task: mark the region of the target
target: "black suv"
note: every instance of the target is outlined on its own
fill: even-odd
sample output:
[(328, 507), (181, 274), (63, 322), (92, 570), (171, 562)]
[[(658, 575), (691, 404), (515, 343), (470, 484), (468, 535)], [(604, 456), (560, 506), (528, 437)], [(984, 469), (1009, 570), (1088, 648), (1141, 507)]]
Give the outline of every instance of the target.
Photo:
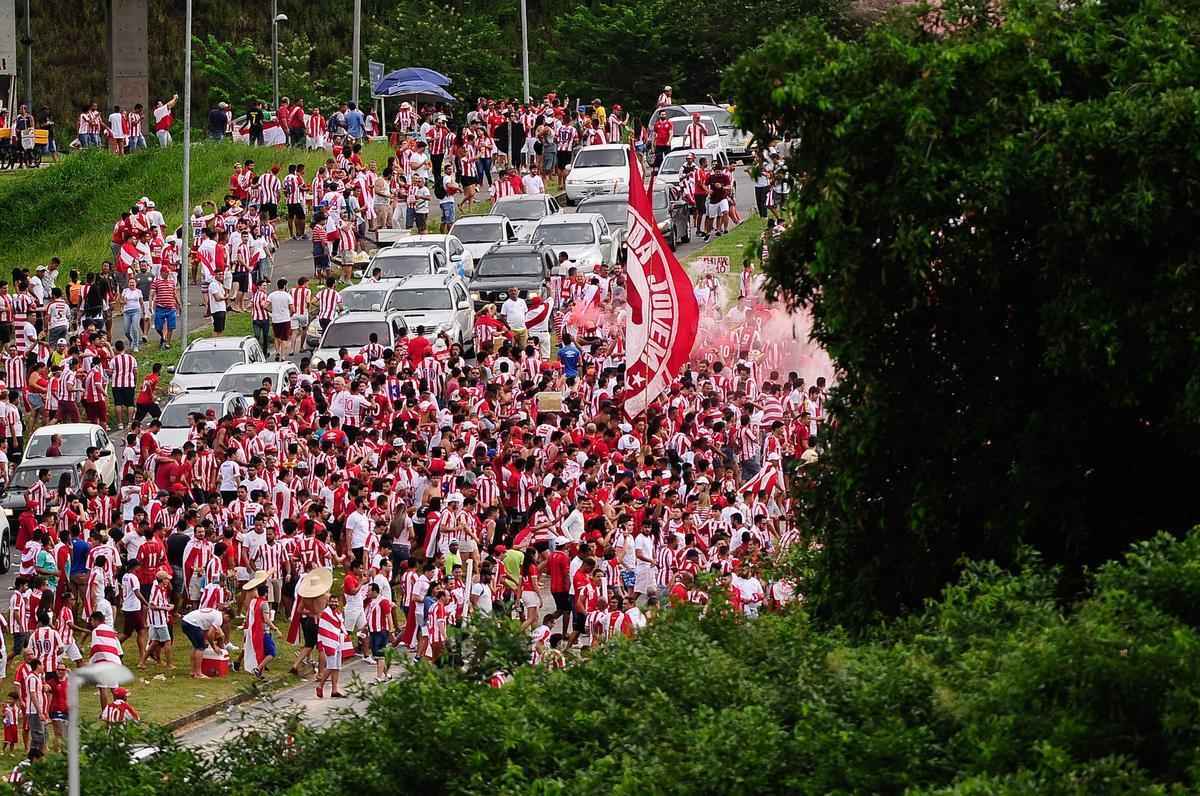
[(521, 298), (529, 298), (536, 295), (545, 298), (548, 294), (548, 283), (550, 275), (557, 264), (555, 252), (549, 246), (538, 243), (519, 243), (498, 243), (486, 252), (475, 265), (474, 272), (469, 283), (469, 290), (476, 309), (490, 303), (501, 304), (506, 299), (508, 288), (517, 288)]

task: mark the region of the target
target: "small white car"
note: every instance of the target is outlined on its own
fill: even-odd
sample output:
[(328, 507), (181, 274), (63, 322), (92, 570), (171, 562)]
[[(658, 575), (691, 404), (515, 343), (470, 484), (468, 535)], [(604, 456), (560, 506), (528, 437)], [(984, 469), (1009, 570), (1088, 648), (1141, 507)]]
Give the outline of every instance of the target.
[(469, 297), (466, 283), (457, 276), (414, 276), (404, 280), (392, 294), (388, 309), (395, 309), (403, 315), (407, 328), (415, 332), (419, 329), (424, 330), (424, 335), (432, 340), (441, 332), (445, 332), (452, 343), (458, 343), (466, 354), (473, 355), (474, 323), (474, 307)]
[(249, 336), (200, 338), (192, 341), (184, 351), (177, 365), (167, 368), (173, 375), (168, 391), (170, 395), (178, 395), (192, 390), (209, 391), (215, 388), (222, 374), (232, 365), (267, 361), (257, 339)]
[(621, 192), (628, 191), (629, 165), (629, 148), (623, 144), (602, 144), (582, 147), (576, 151), (565, 182), (565, 190), (568, 204), (573, 204), (588, 196), (600, 193)]
[(461, 241), (453, 234), (426, 234), (424, 235), (413, 235), (396, 240), (389, 248), (394, 249), (434, 246), (441, 249), (450, 267), (451, 271), (459, 276), (468, 278), (474, 269), (474, 258)]
[(295, 364), (288, 362), (261, 362), (235, 365), (231, 367), (223, 374), (214, 391), (223, 393), (231, 391), (236, 392), (248, 398), (252, 397), (256, 391), (262, 389), (266, 380), (270, 380), (270, 396), (279, 396), (284, 386), (289, 384), (290, 375), (299, 371)]
[(562, 212), (561, 208), (553, 197), (546, 194), (522, 194), (499, 199), (492, 207), (493, 214), (505, 216), (511, 221), (520, 239), (528, 240), (528, 234), (536, 223), (542, 219)]
[(723, 148), (731, 159), (737, 158), (748, 159), (750, 155), (751, 136), (749, 132), (737, 128), (734, 123), (733, 115), (729, 106), (706, 104), (684, 104), (657, 108), (651, 115), (647, 123), (648, 128), (652, 129), (661, 112), (666, 114), (669, 119), (680, 117), (690, 117), (691, 113), (696, 112), (712, 118), (719, 132)]
[(205, 416), (211, 408), (217, 420), (232, 414), (236, 408), (246, 409), (248, 405), (246, 398), (240, 393), (235, 391), (192, 391), (170, 399), (164, 407), (160, 419), (161, 429), (155, 436), (160, 446), (168, 449), (181, 448), (187, 442), (190, 425), (190, 415), (194, 413)]
[(402, 313), (394, 311), (344, 313), (336, 318), (326, 327), (312, 356), (312, 362), (315, 367), (328, 360), (337, 360), (341, 349), (346, 349), (348, 354), (355, 356), (363, 346), (368, 344), (372, 333), (377, 334), (379, 344), (386, 349), (394, 349), (396, 340), (407, 335), (408, 327)]
[(416, 274), (449, 273), (448, 258), (442, 249), (431, 245), (408, 247), (398, 247), (394, 245), (377, 252), (362, 272), (355, 275), (363, 278), (372, 277), (376, 268), (381, 269), (381, 278), (386, 279), (402, 278)]
[(451, 235), (460, 240), (468, 254), (472, 257), (472, 274), (475, 265), (491, 247), (498, 243), (510, 243), (518, 240), (517, 232), (511, 221), (504, 215), (487, 214), (483, 215), (462, 217), (454, 223), (450, 231)]
[(115, 447), (106, 430), (99, 425), (88, 423), (66, 423), (43, 426), (34, 431), (28, 441), (23, 455), (23, 459), (36, 459), (46, 457), (50, 447), (52, 435), (58, 434), (62, 440), (60, 451), (60, 456), (83, 458), (89, 446), (100, 449), (100, 458), (96, 463), (103, 484), (110, 485), (116, 480), (117, 462)]
[(530, 234), (532, 240), (546, 245), (553, 249), (557, 255), (566, 254), (568, 259), (568, 267), (575, 267), (580, 274), (591, 274), (598, 265), (612, 266), (616, 263), (620, 242), (615, 238), (603, 216), (598, 213), (583, 212), (549, 217), (540, 221)]

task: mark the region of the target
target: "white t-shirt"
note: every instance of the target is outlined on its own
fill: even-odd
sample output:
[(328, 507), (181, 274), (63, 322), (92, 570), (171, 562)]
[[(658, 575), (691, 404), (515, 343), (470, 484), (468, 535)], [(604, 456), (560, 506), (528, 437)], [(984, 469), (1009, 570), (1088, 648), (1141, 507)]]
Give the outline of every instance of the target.
[(522, 178), (523, 189), (526, 194), (541, 194), (545, 192), (544, 181), (540, 175), (528, 174)]
[(114, 112), (109, 115), (108, 120), (108, 125), (111, 130), (112, 138), (120, 140), (124, 140), (128, 134), (125, 128), (125, 120), (123, 116), (120, 112)]
[(236, 491), (238, 484), (238, 479), (240, 471), (239, 465), (231, 459), (223, 462), (219, 468), (219, 491), (226, 492), (231, 492)]
[(756, 616), (759, 608), (759, 603), (755, 601), (756, 596), (760, 602), (764, 594), (763, 587), (756, 577), (743, 578), (735, 574), (731, 578), (730, 583), (731, 587), (737, 590), (743, 602), (743, 610), (746, 615)]
[(226, 295), (224, 287), (220, 282), (215, 281), (210, 283), (208, 293), (210, 308), (210, 312), (214, 313), (219, 312), (224, 312), (227, 310)]
[(292, 309), (291, 311), (292, 299), (291, 294), (284, 290), (275, 290), (268, 295), (268, 301), (270, 305), (270, 317), (273, 324), (290, 323), (292, 319)]
[(369, 534), (371, 526), (368, 517), (360, 511), (356, 510), (348, 515), (345, 521), (345, 527), (350, 533), (350, 547), (353, 549), (363, 547)]
[(380, 598), (390, 601), (392, 600), (392, 591), (391, 586), (386, 577), (382, 573), (375, 575), (371, 582), (378, 585), (380, 590)]
[(512, 329), (525, 329), (528, 310), (525, 300), (518, 297), (506, 299), (502, 306), (501, 311), (508, 325)]
[(472, 584), (471, 593), (473, 597), (478, 598), (474, 608), (481, 614), (486, 615), (491, 615), (493, 608), (492, 596), (490, 586), (481, 582), (476, 582)]
[(124, 303), (125, 310), (134, 309), (141, 309), (143, 304), (144, 297), (141, 291), (136, 288), (127, 288), (122, 291), (121, 296)]
[(137, 612), (141, 610), (141, 603), (139, 599), (140, 589), (140, 584), (136, 575), (130, 571), (122, 575), (121, 586), (122, 599), (121, 608), (122, 612)]
[(643, 533), (636, 536), (634, 542), (634, 546), (635, 552), (642, 554), (647, 560), (638, 559), (635, 564), (635, 569), (642, 570), (651, 567), (654, 561), (653, 540), (648, 534)]
[(198, 608), (184, 615), (183, 621), (202, 630), (207, 631), (222, 624), (223, 618), (221, 611), (211, 608)]

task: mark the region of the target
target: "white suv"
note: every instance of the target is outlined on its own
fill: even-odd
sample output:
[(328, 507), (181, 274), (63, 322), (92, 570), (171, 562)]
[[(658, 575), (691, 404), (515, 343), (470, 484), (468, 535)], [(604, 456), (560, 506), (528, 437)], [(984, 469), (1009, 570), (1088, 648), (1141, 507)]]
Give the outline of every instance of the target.
[(451, 275), (415, 275), (404, 280), (391, 293), (388, 304), (389, 309), (401, 313), (411, 334), (416, 334), (419, 327), (426, 336), (433, 340), (439, 332), (445, 332), (452, 343), (458, 343), (467, 355), (474, 356), (474, 307), (468, 295), (467, 285), (459, 277)]

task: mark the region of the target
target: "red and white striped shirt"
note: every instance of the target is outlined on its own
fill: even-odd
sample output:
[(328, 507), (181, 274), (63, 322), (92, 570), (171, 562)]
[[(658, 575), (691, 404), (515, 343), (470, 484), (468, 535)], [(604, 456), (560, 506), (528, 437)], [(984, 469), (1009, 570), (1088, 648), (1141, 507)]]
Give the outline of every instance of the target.
[(133, 707), (123, 700), (114, 700), (104, 707), (100, 715), (100, 720), (107, 724), (118, 724), (130, 721), (136, 721), (140, 720), (140, 715)]
[(40, 626), (32, 631), (28, 644), (34, 651), (35, 657), (42, 661), (45, 671), (50, 672), (58, 670), (61, 638), (57, 631), (51, 626)]
[(305, 317), (308, 313), (309, 306), (312, 296), (311, 290), (307, 285), (299, 286), (292, 289), (291, 294), (293, 307), (296, 315)]
[(111, 626), (106, 623), (102, 623), (93, 629), (91, 636), (91, 652), (89, 664), (106, 663), (120, 663), (123, 652), (117, 633)]
[(366, 611), (366, 619), (368, 632), (386, 632), (393, 629), (393, 602), (381, 596), (369, 602)]
[(137, 380), (137, 361), (129, 352), (122, 352), (114, 357), (110, 363), (113, 388), (132, 388), (136, 386)]
[(275, 173), (269, 171), (260, 177), (259, 184), (259, 188), (260, 204), (278, 204), (282, 188), (281, 182)]
[(107, 394), (107, 384), (105, 375), (103, 369), (99, 367), (94, 367), (87, 372), (84, 378), (84, 389), (83, 400), (90, 402), (102, 402), (106, 400)]
[(288, 174), (284, 179), (283, 184), (283, 188), (289, 204), (298, 204), (303, 205), (305, 200), (304, 193), (304, 184), (302, 179), (293, 174)]
[(431, 155), (444, 155), (453, 142), (455, 137), (453, 133), (446, 127), (438, 125), (429, 132), (429, 150)]
[(165, 278), (160, 278), (152, 281), (151, 286), (151, 291), (153, 303), (155, 307), (160, 307), (164, 309), (176, 309), (178, 305), (176, 299), (176, 286), (173, 280)]
[(331, 320), (337, 316), (339, 310), (343, 304), (343, 300), (338, 291), (332, 288), (327, 287), (319, 291), (316, 297), (318, 305), (318, 318), (322, 320)]

